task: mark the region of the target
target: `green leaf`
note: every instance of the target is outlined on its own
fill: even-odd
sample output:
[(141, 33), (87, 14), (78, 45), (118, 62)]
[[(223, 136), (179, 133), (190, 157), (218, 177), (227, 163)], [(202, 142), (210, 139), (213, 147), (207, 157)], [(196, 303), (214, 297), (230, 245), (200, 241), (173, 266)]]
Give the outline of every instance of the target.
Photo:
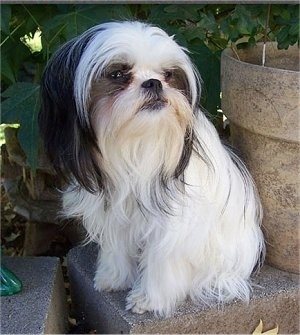
[(287, 9), (283, 9), (280, 13), (280, 16), (285, 20), (289, 20), (290, 18), (290, 13)]
[(214, 16), (212, 12), (208, 12), (207, 14), (205, 13), (200, 13), (200, 16), (201, 18), (197, 24), (198, 27), (202, 27), (202, 29), (208, 31), (216, 33), (219, 31), (219, 28), (217, 24)]
[(1, 73), (2, 79), (10, 84), (15, 82), (15, 78), (14, 73), (12, 66), (8, 60), (7, 58), (3, 58), (1, 64)]
[(289, 31), (288, 31), (290, 35), (298, 35), (299, 37), (299, 21), (296, 22), (292, 25), (290, 26)]
[[(52, 53), (61, 44), (82, 33), (91, 27), (105, 21), (117, 19), (131, 19), (131, 13), (128, 7), (123, 5), (76, 5), (69, 8), (72, 9), (63, 13), (55, 16), (45, 22), (42, 31), (43, 45)], [(60, 7), (64, 9), (65, 7)]]
[(286, 26), (282, 28), (277, 35), (277, 40), (279, 44), (284, 43), (286, 42), (289, 35), (289, 28), (290, 27)]
[(32, 56), (30, 50), (20, 41), (15, 42), (11, 39), (8, 39), (2, 47), (1, 54), (2, 59), (1, 60), (1, 74), (6, 78), (1, 79), (9, 78), (13, 82), (18, 79), (18, 77), (20, 74), (20, 70), (23, 66), (26, 61)]
[(202, 97), (201, 104), (208, 112), (212, 114), (216, 114), (219, 107), (220, 109), (220, 52), (213, 53), (202, 41), (198, 40), (194, 40), (189, 46), (191, 53), (191, 57), (193, 61), (197, 67), (201, 75), (203, 81), (202, 92)]
[(186, 28), (183, 33), (188, 42), (194, 40), (192, 39), (197, 39), (197, 38), (202, 40), (205, 39), (205, 32), (203, 28), (202, 27), (198, 27), (192, 26), (193, 27)]
[(7, 4), (5, 4), (1, 6), (1, 31), (5, 33), (7, 35), (11, 34), (10, 33), (9, 23), (11, 18), (11, 6)]
[(194, 4), (190, 5), (192, 4), (186, 5), (188, 4), (184, 4), (179, 6), (177, 5), (169, 5), (165, 7), (165, 12), (173, 15), (173, 19), (189, 20), (195, 22), (200, 19), (199, 18), (199, 11), (203, 6), (204, 5)]
[(24, 83), (20, 82), (9, 87), (2, 95), (6, 100), (3, 101), (2, 106), (2, 123), (20, 123), (20, 128), (18, 132), (18, 136), (21, 146), (25, 153), (28, 164), (34, 172), (37, 165), (38, 143), (38, 132), (37, 117), (39, 109), (39, 85), (31, 83)]

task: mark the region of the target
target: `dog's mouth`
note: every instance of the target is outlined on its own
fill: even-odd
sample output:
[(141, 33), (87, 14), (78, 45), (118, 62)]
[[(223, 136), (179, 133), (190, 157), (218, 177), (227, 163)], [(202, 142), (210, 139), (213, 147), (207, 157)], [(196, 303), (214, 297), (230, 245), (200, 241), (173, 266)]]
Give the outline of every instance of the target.
[(163, 98), (158, 98), (156, 99), (152, 99), (147, 101), (141, 106), (140, 111), (156, 111), (160, 110), (166, 106), (167, 102), (167, 100)]

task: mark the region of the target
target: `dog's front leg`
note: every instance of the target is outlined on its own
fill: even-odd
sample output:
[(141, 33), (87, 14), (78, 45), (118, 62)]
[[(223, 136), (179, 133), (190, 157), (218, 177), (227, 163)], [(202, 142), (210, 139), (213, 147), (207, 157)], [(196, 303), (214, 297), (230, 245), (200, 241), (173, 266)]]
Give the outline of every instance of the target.
[(169, 243), (170, 251), (167, 244), (161, 247), (154, 243), (144, 250), (143, 254), (140, 261), (140, 274), (132, 289), (129, 293), (126, 300), (126, 309), (140, 314), (148, 311), (152, 311), (156, 314), (164, 316), (170, 315), (174, 310), (177, 303), (185, 299), (191, 284), (192, 276), (192, 266), (187, 261), (181, 251), (182, 246), (173, 241)]
[(132, 287), (137, 275), (137, 268), (136, 264), (133, 259), (128, 256), (128, 251), (122, 243), (120, 242), (117, 247), (112, 247), (105, 245), (103, 247), (99, 252), (96, 273), (94, 279), (94, 286), (96, 290), (103, 291), (110, 291), (123, 290)]

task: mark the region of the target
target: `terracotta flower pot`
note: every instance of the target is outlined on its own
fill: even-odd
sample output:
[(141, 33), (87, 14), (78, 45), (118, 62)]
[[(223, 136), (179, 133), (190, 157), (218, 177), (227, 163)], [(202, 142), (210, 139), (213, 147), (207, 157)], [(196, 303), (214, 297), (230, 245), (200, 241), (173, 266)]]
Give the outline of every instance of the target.
[(222, 109), (230, 122), (231, 137), (234, 146), (238, 148), (250, 171), (257, 185), (262, 201), (264, 212), (263, 227), (267, 243), (267, 262), (275, 267), (299, 274), (299, 233), (300, 211), (300, 135), (299, 82), (299, 50), (296, 45), (286, 50), (278, 50), (276, 43), (268, 43), (266, 50), (266, 63), (264, 67), (260, 65), (262, 56), (262, 44), (253, 49), (238, 51), (239, 60), (231, 49), (227, 49), (222, 53), (221, 65)]

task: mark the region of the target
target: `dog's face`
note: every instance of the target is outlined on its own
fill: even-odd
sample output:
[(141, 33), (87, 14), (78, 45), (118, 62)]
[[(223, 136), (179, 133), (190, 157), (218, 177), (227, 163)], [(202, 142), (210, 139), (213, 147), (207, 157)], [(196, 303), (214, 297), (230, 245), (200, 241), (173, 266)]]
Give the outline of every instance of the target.
[(134, 22), (102, 24), (102, 30), (97, 32), (86, 48), (79, 62), (75, 78), (75, 92), (78, 109), (89, 115), (94, 122), (96, 133), (101, 128), (101, 138), (104, 130), (117, 134), (122, 126), (135, 118), (146, 118), (146, 122), (154, 122), (167, 117), (171, 118), (176, 117), (181, 126), (185, 129), (190, 117), (189, 113), (197, 95), (197, 85), (191, 63), (183, 50), (164, 32), (160, 29)]
[[(51, 146), (46, 147), (55, 165), (62, 165), (79, 179), (78, 167), (83, 164), (91, 179), (95, 178), (96, 165), (114, 164), (111, 152), (119, 148), (118, 155), (127, 151), (127, 155), (138, 155), (141, 161), (141, 149), (136, 148), (144, 141), (156, 140), (156, 145), (169, 152), (169, 157), (161, 152), (159, 154), (165, 162), (160, 162), (173, 175), (180, 164), (184, 165), (181, 159), (187, 159), (184, 147), (191, 138), (191, 123), (199, 98), (199, 79), (191, 62), (183, 49), (161, 29), (137, 22), (117, 22), (97, 26), (63, 46), (51, 60), (45, 72), (42, 85), (43, 103), (40, 119), (42, 133), (51, 138), (61, 153), (54, 152)], [(60, 138), (49, 129), (49, 122), (54, 126), (59, 127)], [(144, 145), (143, 151), (145, 156), (154, 148), (148, 147), (148, 153)], [(68, 151), (73, 158), (68, 157), (61, 151)], [(176, 138), (181, 138), (177, 146), (173, 144)], [(97, 150), (100, 155), (95, 159)], [(64, 131), (61, 127), (70, 129)]]

